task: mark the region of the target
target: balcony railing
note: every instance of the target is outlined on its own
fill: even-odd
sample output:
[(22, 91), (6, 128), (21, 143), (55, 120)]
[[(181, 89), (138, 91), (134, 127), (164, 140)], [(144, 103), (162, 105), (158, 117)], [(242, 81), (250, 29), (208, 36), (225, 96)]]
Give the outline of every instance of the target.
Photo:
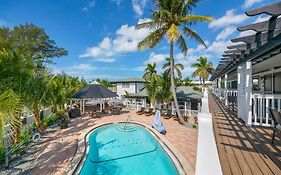
[(281, 95), (277, 94), (254, 94), (256, 93), (252, 94), (252, 111), (253, 117), (252, 124), (255, 125), (268, 126), (272, 126), (272, 119), (270, 116), (268, 109), (269, 108), (278, 109), (276, 110), (281, 111)]

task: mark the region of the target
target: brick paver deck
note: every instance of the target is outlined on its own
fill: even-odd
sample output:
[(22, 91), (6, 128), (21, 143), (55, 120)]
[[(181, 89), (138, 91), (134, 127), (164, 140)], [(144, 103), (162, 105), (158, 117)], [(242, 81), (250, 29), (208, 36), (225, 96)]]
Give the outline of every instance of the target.
[(272, 129), (263, 127), (256, 126), (250, 127), (246, 127), (243, 121), (237, 118), (235, 113), (231, 112), (228, 107), (224, 106), (215, 96), (209, 95), (209, 104), (211, 112), (213, 116), (213, 124), (220, 161), (222, 168), (223, 174), (228, 175), (242, 175), (240, 174), (251, 175), (264, 174), (269, 175), (273, 174), (280, 175), (281, 173), (281, 137), (280, 132), (277, 132), (275, 140), (274, 145), (271, 144)]
[[(72, 120), (69, 128), (59, 131), (60, 133), (57, 134), (56, 138), (51, 141), (48, 146), (37, 159), (34, 163), (34, 167), (27, 173), (36, 175), (41, 174), (63, 174), (64, 170), (69, 167), (70, 163), (76, 152), (77, 146), (78, 141), (84, 139), (85, 134), (91, 130), (95, 125), (100, 124), (107, 122), (126, 121), (128, 115), (132, 115), (133, 121), (139, 122), (147, 125), (151, 125), (152, 121), (152, 116), (148, 117), (143, 115), (136, 115), (135, 110), (128, 113), (124, 113), (120, 115), (108, 116), (103, 117), (99, 119), (94, 119), (89, 116), (84, 116)], [(196, 156), (197, 146), (197, 129), (189, 128), (182, 126), (172, 119), (166, 120), (163, 119), (167, 132), (165, 136), (171, 144), (173, 144), (176, 148), (184, 157), (195, 171)]]

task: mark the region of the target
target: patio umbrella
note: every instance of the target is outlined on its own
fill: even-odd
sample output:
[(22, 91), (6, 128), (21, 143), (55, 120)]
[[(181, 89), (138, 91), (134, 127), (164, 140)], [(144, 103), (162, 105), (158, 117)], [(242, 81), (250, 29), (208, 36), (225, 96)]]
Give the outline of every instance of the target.
[(99, 84), (91, 84), (87, 86), (78, 91), (74, 94), (73, 94), (71, 98), (76, 99), (107, 99), (117, 97), (116, 93), (115, 93), (103, 86)]

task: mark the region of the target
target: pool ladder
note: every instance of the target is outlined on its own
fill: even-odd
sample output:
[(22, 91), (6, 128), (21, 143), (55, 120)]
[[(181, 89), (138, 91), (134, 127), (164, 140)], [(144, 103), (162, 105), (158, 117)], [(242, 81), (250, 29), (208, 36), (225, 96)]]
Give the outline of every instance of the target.
[(125, 129), (129, 126), (128, 125), (132, 119), (132, 116), (130, 115), (128, 115), (126, 122), (125, 122), (123, 130), (127, 130)]

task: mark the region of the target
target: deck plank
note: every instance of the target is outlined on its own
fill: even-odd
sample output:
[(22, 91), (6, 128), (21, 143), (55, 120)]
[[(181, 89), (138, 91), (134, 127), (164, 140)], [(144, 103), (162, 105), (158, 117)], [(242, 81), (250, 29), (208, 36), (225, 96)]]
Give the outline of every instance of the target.
[(213, 116), (213, 122), (214, 132), (216, 140), (221, 164), (223, 173), (226, 174), (281, 174), (281, 164), (280, 139), (280, 135), (276, 137), (276, 142), (273, 146), (270, 142), (272, 130), (271, 132), (269, 128), (246, 127), (243, 122), (243, 121), (237, 118), (236, 114), (227, 109), (227, 107), (222, 104), (220, 100), (210, 95), (209, 100), (210, 109)]

